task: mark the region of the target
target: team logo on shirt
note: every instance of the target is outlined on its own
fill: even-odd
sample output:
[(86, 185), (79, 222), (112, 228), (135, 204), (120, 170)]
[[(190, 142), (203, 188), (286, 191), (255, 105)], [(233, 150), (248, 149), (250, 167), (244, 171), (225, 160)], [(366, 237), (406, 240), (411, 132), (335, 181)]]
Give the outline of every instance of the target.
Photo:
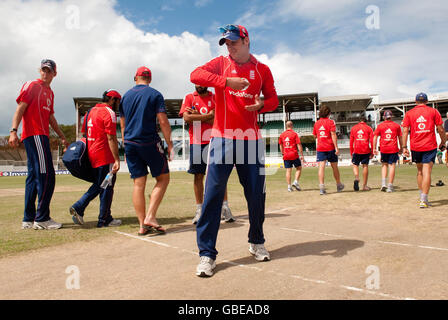
[(363, 139), (364, 132), (362, 131), (364, 130), (361, 130), (357, 132), (358, 136), (358, 139)]
[(201, 107), (203, 108), (199, 108), (201, 109), (199, 110), (201, 115), (204, 115), (208, 114), (208, 109), (205, 107)]
[(418, 133), (427, 132), (430, 130), (425, 130), (426, 128), (426, 124), (424, 123), (428, 121), (422, 116), (420, 116), (416, 121), (418, 124), (418, 126), (417, 126), (420, 131), (415, 131)]
[(392, 136), (392, 134), (391, 136), (392, 132), (391, 129), (389, 129), (385, 131), (386, 135), (386, 139), (390, 140)]
[(237, 74), (237, 71), (236, 70), (232, 70), (231, 74), (232, 73), (233, 74)]
[(320, 126), (322, 127), (318, 130), (320, 131), (320, 135), (321, 137), (325, 137), (326, 135), (325, 129), (326, 130), (324, 126)]
[(255, 80), (255, 70), (251, 70), (250, 73), (250, 78), (251, 80)]
[(290, 140), (288, 137), (285, 139), (285, 143), (286, 147), (289, 147), (290, 145)]

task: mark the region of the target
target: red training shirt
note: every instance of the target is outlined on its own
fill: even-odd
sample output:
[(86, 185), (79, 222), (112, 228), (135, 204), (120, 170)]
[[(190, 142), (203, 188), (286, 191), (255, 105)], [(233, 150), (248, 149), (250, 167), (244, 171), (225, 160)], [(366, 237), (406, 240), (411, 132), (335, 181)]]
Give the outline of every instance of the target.
[(439, 125), (444, 125), (439, 111), (425, 105), (419, 105), (414, 108), (406, 112), (402, 125), (404, 127), (410, 127), (410, 146), (412, 151), (422, 152), (434, 150), (438, 148), (435, 132), (435, 127)]
[(326, 118), (320, 118), (315, 124), (313, 130), (313, 135), (316, 136), (317, 142), (317, 152), (327, 152), (335, 150), (335, 146), (331, 137), (331, 132), (336, 132), (336, 126), (334, 120)]
[(361, 122), (354, 126), (353, 126), (350, 132), (350, 151), (351, 155), (356, 154), (373, 154), (373, 138), (374, 134), (373, 129), (364, 122)]
[[(113, 163), (115, 162), (115, 160), (109, 146), (107, 135), (116, 135), (116, 113), (106, 104), (98, 104), (92, 108), (89, 114), (87, 126), (88, 134), (87, 132), (88, 144), (88, 155), (93, 168), (95, 168)], [(85, 133), (85, 123), (86, 119), (84, 119), (84, 123), (82, 128), (82, 132)]]
[(399, 148), (397, 138), (402, 136), (402, 131), (400, 125), (396, 123), (391, 120), (387, 120), (379, 124), (374, 133), (374, 135), (380, 137), (380, 152), (388, 154), (395, 153), (399, 153)]
[[(198, 85), (206, 87), (214, 87), (216, 100), (215, 119), (211, 137), (221, 137), (229, 139), (246, 140), (256, 140), (262, 138), (257, 122), (257, 115), (261, 113), (273, 111), (278, 107), (278, 99), (272, 75), (269, 67), (264, 64), (259, 62), (252, 54), (249, 61), (242, 65), (238, 64), (229, 56), (225, 57), (221, 56), (194, 70), (191, 74), (191, 82)], [(247, 79), (251, 84), (246, 90), (236, 91), (226, 86), (226, 81), (228, 77), (239, 77)], [(260, 110), (256, 112), (246, 110), (245, 106), (251, 105), (255, 103), (255, 95), (260, 95), (261, 91), (264, 96), (264, 107)]]
[[(187, 107), (193, 108), (198, 111), (202, 115), (206, 115), (215, 109), (215, 101), (213, 93), (209, 91), (207, 96), (202, 97), (196, 92), (189, 94), (184, 98), (182, 106), (178, 116), (183, 117), (184, 112)], [(207, 144), (210, 142), (210, 138), (211, 132), (213, 125), (205, 122), (200, 122), (200, 136), (194, 135), (195, 131), (194, 130), (195, 126), (194, 122), (189, 126), (190, 144)]]
[(301, 143), (299, 135), (293, 130), (292, 129), (288, 129), (280, 135), (279, 140), (279, 144), (283, 146), (283, 150), (284, 152), (283, 156), (283, 160), (295, 160), (299, 158), (298, 149), (297, 145)]
[(28, 137), (32, 136), (41, 135), (49, 136), (49, 121), (50, 115), (54, 114), (54, 94), (51, 88), (45, 85), (41, 78), (33, 81), (29, 81), (24, 84), (16, 101), (17, 103), (24, 102), (28, 105), (23, 115), (22, 130), (22, 134), (21, 139), (22, 141)]

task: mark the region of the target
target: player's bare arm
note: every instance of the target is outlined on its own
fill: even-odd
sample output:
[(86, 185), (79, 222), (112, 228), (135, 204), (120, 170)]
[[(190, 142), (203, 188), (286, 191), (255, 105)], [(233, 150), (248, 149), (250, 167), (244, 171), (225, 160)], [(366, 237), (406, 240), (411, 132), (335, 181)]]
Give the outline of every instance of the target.
[(442, 125), (438, 125), (437, 128), (437, 130), (441, 139), (441, 143), (440, 143), (439, 148), (442, 152), (443, 151), (446, 149), (446, 145), (447, 137), (446, 139), (447, 134), (443, 126)]
[(64, 151), (65, 152), (69, 145), (63, 133), (60, 129), (56, 119), (52, 113), (49, 118), (49, 123), (52, 128), (60, 138), (64, 146), (65, 146)]
[(13, 130), (13, 128), (17, 130), (20, 123), (22, 119), (22, 117), (28, 106), (28, 104), (24, 102), (20, 102), (17, 107), (16, 111), (13, 117), (12, 124), (12, 128), (10, 133), (9, 144), (12, 147), (16, 148), (19, 144), (19, 140), (18, 136), (17, 131)]
[(120, 169), (120, 163), (118, 147), (118, 143), (117, 136), (115, 135), (111, 135), (107, 134), (108, 144), (111, 152), (113, 156), (115, 161), (113, 166), (112, 171), (114, 174), (118, 172)]
[(376, 135), (374, 135), (373, 142), (373, 153), (376, 155), (380, 154), (379, 153), (377, 149), (378, 136)]
[(338, 146), (337, 141), (337, 137), (336, 132), (332, 131), (331, 134), (331, 136), (333, 143), (335, 147), (335, 154), (338, 155), (339, 155), (340, 152)]
[(168, 146), (168, 159), (170, 162), (173, 158), (172, 151), (173, 153), (173, 144), (171, 138), (171, 127), (167, 116), (166, 113), (162, 112), (161, 113), (157, 113), (157, 118), (159, 122), (162, 133)]
[(403, 154), (404, 156), (409, 157), (410, 155), (409, 150), (407, 148), (407, 143), (409, 131), (409, 127), (404, 127), (403, 130), (402, 138)]
[(300, 154), (300, 158), (303, 163), (304, 161), (303, 148), (301, 143), (297, 144), (297, 146)]

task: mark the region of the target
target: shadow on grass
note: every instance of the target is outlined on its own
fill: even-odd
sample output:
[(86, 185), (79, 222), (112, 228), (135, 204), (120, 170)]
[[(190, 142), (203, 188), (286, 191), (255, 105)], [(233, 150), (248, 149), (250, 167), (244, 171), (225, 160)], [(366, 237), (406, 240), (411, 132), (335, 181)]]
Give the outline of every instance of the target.
[[(348, 254), (349, 251), (357, 249), (364, 246), (364, 242), (359, 240), (340, 239), (342, 240), (330, 240), (309, 242), (290, 245), (270, 251), (271, 259), (272, 260), (288, 258), (293, 258), (307, 256), (331, 256), (335, 258), (340, 258)], [(222, 263), (217, 266), (217, 271), (221, 271), (238, 265), (249, 265), (259, 263), (251, 256), (249, 255), (246, 257), (230, 261), (230, 264), (226, 263)]]
[(432, 207), (436, 207), (448, 205), (448, 199), (443, 199), (445, 200), (438, 200), (434, 201), (430, 200), (430, 202), (432, 206)]

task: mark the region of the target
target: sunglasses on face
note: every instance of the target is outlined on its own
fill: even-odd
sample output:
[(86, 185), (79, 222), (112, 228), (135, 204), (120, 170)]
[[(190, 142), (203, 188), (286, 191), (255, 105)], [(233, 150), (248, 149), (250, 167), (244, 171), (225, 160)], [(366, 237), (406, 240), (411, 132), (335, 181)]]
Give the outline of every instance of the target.
[(227, 25), (227, 26), (219, 28), (219, 31), (224, 34), (225, 33), (231, 32), (235, 33), (239, 33), (240, 38), (244, 38), (247, 37), (247, 30), (246, 32), (245, 28), (240, 28), (239, 26), (235, 25)]

